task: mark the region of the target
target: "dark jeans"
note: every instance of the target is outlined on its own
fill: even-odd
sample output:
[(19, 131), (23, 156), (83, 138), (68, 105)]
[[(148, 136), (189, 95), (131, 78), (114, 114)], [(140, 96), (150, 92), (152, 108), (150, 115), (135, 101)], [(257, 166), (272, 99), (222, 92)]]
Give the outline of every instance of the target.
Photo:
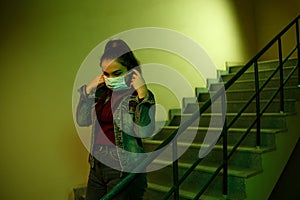
[[(86, 200), (99, 200), (116, 185), (122, 180), (121, 173), (120, 171), (111, 168), (103, 164), (95, 159), (94, 167), (90, 169), (90, 171), (87, 188)], [(124, 200), (142, 200), (147, 186), (147, 175), (144, 173), (138, 174), (136, 178), (123, 190), (113, 199)], [(107, 154), (103, 154), (103, 156), (109, 156), (112, 154), (108, 153)], [(120, 163), (116, 160), (115, 164), (117, 165)], [(108, 151), (110, 150), (105, 150)]]

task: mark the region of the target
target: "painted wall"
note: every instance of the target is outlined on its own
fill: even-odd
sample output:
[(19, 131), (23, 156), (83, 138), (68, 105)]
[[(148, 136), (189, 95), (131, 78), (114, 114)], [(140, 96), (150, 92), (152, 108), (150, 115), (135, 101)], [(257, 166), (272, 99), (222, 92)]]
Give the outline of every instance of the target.
[[(196, 0), (185, 1), (181, 0), (151, 0), (145, 1), (129, 0), (125, 1), (117, 0), (93, 0), (76, 2), (68, 0), (62, 1), (55, 0), (46, 2), (34, 0), (20, 1), (1, 1), (0, 23), (1, 27), (0, 63), (1, 117), (0, 125), (1, 129), (0, 152), (1, 199), (26, 199), (61, 200), (71, 198), (72, 188), (86, 182), (88, 173), (88, 165), (87, 160), (88, 152), (82, 144), (78, 136), (73, 122), (72, 109), (72, 96), (73, 86), (76, 74), (82, 62), (95, 46), (111, 36), (126, 30), (139, 27), (152, 26), (173, 29), (187, 35), (199, 43), (208, 53), (220, 69), (224, 69), (225, 61), (234, 61), (243, 62), (253, 56), (257, 47), (256, 40), (256, 29), (261, 30), (256, 25), (258, 19), (254, 18), (254, 5), (252, 1)], [(152, 62), (167, 64), (179, 70), (190, 80), (193, 86), (201, 86), (206, 82), (197, 80), (191, 76), (192, 71), (182, 69), (172, 58), (165, 60), (157, 54), (152, 57), (144, 53), (140, 53), (139, 58), (143, 63)], [(177, 101), (168, 101), (168, 95), (161, 94), (159, 87), (154, 87), (158, 101), (168, 109), (180, 105)], [(256, 7), (256, 15), (261, 14)]]
[[(273, 38), (283, 29), (294, 19), (300, 14), (300, 0), (289, 0), (285, 1), (279, 0), (255, 0), (255, 6), (254, 11), (255, 15), (255, 26), (257, 41), (257, 50), (260, 50)], [(286, 56), (296, 45), (296, 29), (294, 28), (288, 32), (287, 32), (286, 36), (282, 37), (283, 56)], [(268, 51), (266, 53), (261, 59), (273, 59), (277, 58), (278, 54), (277, 44)]]

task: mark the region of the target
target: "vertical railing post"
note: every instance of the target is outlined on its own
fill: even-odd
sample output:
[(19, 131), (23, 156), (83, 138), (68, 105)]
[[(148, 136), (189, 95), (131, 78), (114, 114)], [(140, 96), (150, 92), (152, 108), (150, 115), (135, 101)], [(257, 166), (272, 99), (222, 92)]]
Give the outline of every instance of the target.
[(175, 138), (173, 142), (173, 147), (172, 145), (173, 153), (173, 184), (175, 188), (174, 193), (174, 200), (179, 200), (179, 184), (178, 186), (179, 181), (177, 180), (179, 180), (178, 175), (178, 165), (177, 152), (178, 154), (177, 149), (177, 138)]
[(260, 114), (260, 94), (259, 77), (258, 66), (258, 62), (256, 59), (254, 63), (255, 77), (255, 83), (256, 101), (256, 145), (258, 149), (261, 145), (260, 127), (260, 121), (261, 123)]
[(222, 191), (224, 199), (227, 199), (228, 193), (228, 157), (227, 159), (228, 153), (228, 149), (227, 132), (228, 132), (227, 127), (226, 107), (225, 91), (224, 89), (224, 93), (221, 97), (222, 115), (222, 119), (224, 119), (224, 124), (222, 132), (223, 138), (223, 186)]
[(297, 55), (298, 59), (297, 57), (298, 60), (297, 65), (298, 63), (298, 87), (300, 87), (300, 42), (299, 27), (299, 17), (296, 22), (296, 34), (297, 48), (298, 57)]
[(280, 112), (283, 113), (284, 111), (284, 94), (283, 81), (284, 83), (283, 76), (283, 63), (282, 58), (283, 60), (282, 55), (282, 47), (281, 38), (279, 38), (278, 41), (278, 51), (279, 59), (280, 75)]

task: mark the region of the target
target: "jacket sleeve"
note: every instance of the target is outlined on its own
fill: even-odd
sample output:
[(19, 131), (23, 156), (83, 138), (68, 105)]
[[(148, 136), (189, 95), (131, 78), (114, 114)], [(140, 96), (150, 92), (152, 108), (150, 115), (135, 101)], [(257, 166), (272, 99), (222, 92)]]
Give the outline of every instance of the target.
[(83, 86), (79, 88), (80, 97), (76, 112), (76, 121), (79, 126), (90, 126), (92, 123), (92, 107), (94, 103), (95, 99), (94, 95), (91, 93), (92, 94), (87, 94), (86, 91), (86, 85), (83, 85)]
[(134, 120), (135, 124), (134, 128), (135, 130), (135, 134), (140, 138), (144, 138), (151, 137), (155, 128), (155, 99), (153, 93), (150, 91), (148, 91), (148, 95), (137, 104), (135, 111), (135, 118)]

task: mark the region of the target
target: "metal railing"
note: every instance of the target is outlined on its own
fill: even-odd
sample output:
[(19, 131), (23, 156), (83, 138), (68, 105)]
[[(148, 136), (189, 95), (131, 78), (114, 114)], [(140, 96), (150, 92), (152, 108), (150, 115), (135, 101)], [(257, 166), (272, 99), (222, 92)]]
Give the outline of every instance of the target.
[[(284, 86), (298, 68), (298, 88), (300, 85), (300, 47), (299, 24), (300, 14), (277, 35), (255, 56), (244, 66), (229, 80), (224, 84), (224, 88), (220, 89), (197, 110), (192, 115), (192, 116), (183, 123), (165, 140), (154, 150), (162, 148), (167, 145), (173, 140), (173, 156), (177, 157), (177, 142), (176, 138), (195, 122), (215, 101), (221, 98), (224, 109), (225, 105), (224, 89), (226, 92), (250, 67), (254, 67), (254, 80), (255, 86), (254, 95), (251, 96), (248, 101), (234, 117), (229, 123), (227, 120), (226, 113), (223, 109), (221, 114), (225, 116), (225, 121), (221, 135), (219, 140), (223, 139), (223, 161), (217, 168), (205, 185), (198, 192), (193, 199), (198, 199), (202, 195), (212, 182), (218, 175), (222, 171), (223, 182), (222, 183), (223, 187), (222, 192), (225, 198), (228, 196), (228, 161), (250, 132), (256, 125), (256, 145), (259, 149), (261, 145), (261, 137), (260, 133), (261, 127), (260, 121), (262, 116), (266, 111), (276, 97), (279, 95), (280, 107), (280, 112), (284, 112)], [(256, 118), (241, 136), (236, 144), (232, 147), (230, 152), (228, 152), (227, 133), (228, 129), (236, 122), (254, 100), (256, 103)], [(260, 58), (270, 49), (277, 44), (278, 51), (278, 60), (279, 64), (277, 67), (262, 85), (260, 85), (259, 72), (259, 67), (258, 63)], [(173, 162), (173, 185), (167, 193), (161, 199), (168, 199), (173, 193), (173, 199), (178, 200), (180, 193), (179, 187), (201, 162), (204, 158), (198, 158), (180, 178), (178, 174), (178, 160)], [(280, 85), (269, 98), (268, 102), (262, 107), (260, 101), (260, 96), (267, 85), (279, 71)], [(295, 28), (296, 43), (288, 55), (284, 59), (282, 52), (282, 38), (291, 28)], [(101, 199), (106, 200), (112, 199), (116, 195), (134, 179), (134, 178), (140, 174), (131, 173), (129, 174), (107, 194)], [(283, 72), (284, 64), (296, 53), (297, 64), (285, 77)], [(157, 152), (149, 155), (146, 159), (142, 160), (136, 171), (143, 169), (159, 155)]]

